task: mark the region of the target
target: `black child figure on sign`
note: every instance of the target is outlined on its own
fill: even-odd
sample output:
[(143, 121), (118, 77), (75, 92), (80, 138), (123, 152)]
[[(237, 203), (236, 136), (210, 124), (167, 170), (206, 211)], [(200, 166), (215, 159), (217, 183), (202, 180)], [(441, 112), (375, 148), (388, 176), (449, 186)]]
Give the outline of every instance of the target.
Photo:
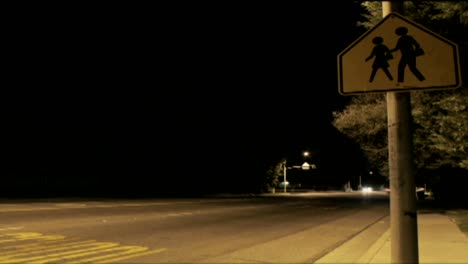
[(416, 64), (416, 60), (417, 56), (423, 55), (423, 51), (420, 46), (418, 42), (411, 36), (407, 34), (409, 30), (405, 27), (398, 27), (395, 31), (396, 35), (400, 36), (398, 40), (395, 48), (389, 52), (394, 52), (400, 49), (401, 57), (398, 66), (398, 83), (404, 82), (404, 75), (406, 66), (408, 66), (410, 70), (420, 82), (425, 80), (425, 78), (421, 72), (417, 69)]
[(373, 38), (372, 43), (375, 45), (370, 55), (370, 56), (365, 59), (366, 62), (375, 57), (375, 58), (372, 65), (372, 71), (370, 76), (369, 83), (373, 81), (375, 76), (378, 69), (382, 69), (386, 75), (390, 80), (394, 80), (391, 74), (388, 69), (389, 65), (388, 60), (393, 58), (388, 47), (387, 46), (383, 44), (383, 38), (379, 36)]

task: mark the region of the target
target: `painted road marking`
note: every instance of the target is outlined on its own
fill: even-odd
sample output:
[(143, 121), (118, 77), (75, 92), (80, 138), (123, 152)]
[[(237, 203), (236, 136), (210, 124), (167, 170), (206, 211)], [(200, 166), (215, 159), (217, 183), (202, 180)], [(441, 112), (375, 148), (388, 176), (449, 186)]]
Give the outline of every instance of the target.
[(157, 249), (149, 251), (134, 254), (125, 256), (125, 253), (120, 253), (104, 256), (91, 258), (89, 259), (79, 260), (81, 261), (80, 263), (85, 262), (89, 262), (100, 261), (95, 263), (113, 263), (117, 261), (125, 260), (131, 258), (147, 255), (152, 254), (158, 253), (162, 252), (166, 250), (165, 248), (160, 248), (162, 249)]
[[(56, 210), (73, 209), (96, 208), (107, 208), (130, 207), (142, 207), (160, 205), (186, 204), (196, 203), (197, 202), (189, 201), (175, 201), (173, 202), (161, 202), (139, 203), (124, 203), (106, 204), (84, 203), (80, 203), (76, 204), (72, 203), (60, 203), (41, 205), (29, 204), (30, 207), (26, 207), (0, 208), (0, 212), (20, 212), (37, 211)], [(19, 205), (13, 204), (8, 204), (8, 206), (17, 206)], [(33, 207), (37, 205), (39, 207)]]
[[(37, 239), (38, 240), (58, 240), (66, 238), (64, 236), (50, 235), (45, 236), (39, 233), (29, 232), (24, 232), (22, 233), (12, 233), (0, 234), (0, 244), (4, 243), (20, 241), (25, 240)], [(2, 238), (6, 238), (7, 239), (2, 239)]]
[[(14, 251), (18, 252), (20, 250), (31, 248), (34, 249), (41, 246), (54, 245), (63, 245), (63, 240), (56, 240), (54, 241), (48, 241), (37, 243), (36, 242), (23, 244), (20, 245), (16, 244), (11, 245), (7, 246), (2, 246), (1, 248), (3, 252)], [(66, 242), (69, 243), (80, 241), (78, 238), (68, 238)], [(89, 240), (87, 241), (91, 241), (95, 242), (94, 240)]]
[(2, 251), (2, 256), (0, 258), (7, 258), (32, 255), (38, 253), (52, 252), (63, 249), (72, 248), (84, 247), (88, 247), (94, 243), (98, 243), (96, 241), (92, 240), (87, 240), (89, 241), (84, 241), (68, 243), (64, 243), (56, 245), (40, 245), (32, 247), (28, 247), (16, 250), (10, 250), (3, 252)]
[(23, 229), (25, 227), (19, 226), (21, 227), (6, 227), (0, 228), (0, 232), (4, 231), (15, 230)]
[(35, 232), (0, 233), (0, 263), (20, 263), (29, 262), (40, 263), (61, 262), (68, 261), (71, 263), (93, 263), (97, 262), (102, 263), (108, 263), (125, 260), (142, 256), (164, 252), (167, 248), (149, 249), (148, 247), (124, 245), (112, 242), (100, 242), (93, 240), (85, 240), (77, 238), (70, 238), (59, 235), (46, 235)]

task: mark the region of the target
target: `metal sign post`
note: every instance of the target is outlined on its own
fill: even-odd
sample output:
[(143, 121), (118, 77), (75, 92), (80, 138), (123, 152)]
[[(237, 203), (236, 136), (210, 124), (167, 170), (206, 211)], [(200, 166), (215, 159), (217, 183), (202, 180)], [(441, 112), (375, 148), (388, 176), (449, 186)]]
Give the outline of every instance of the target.
[[(419, 263), (417, 221), (415, 185), (413, 170), (412, 143), (412, 132), (410, 127), (412, 123), (411, 113), (410, 92), (387, 92), (386, 96), (387, 102), (388, 144), (389, 164), (390, 186), (390, 213), (391, 263)], [(381, 4), (384, 18), (392, 12), (401, 9), (402, 3), (398, 3), (389, 1), (385, 1)]]
[(456, 44), (420, 25), (402, 16), (398, 12), (402, 10), (404, 1), (382, 1), (382, 20), (350, 45), (338, 55), (338, 79), (339, 93), (343, 95), (353, 95), (371, 92), (385, 92), (387, 103), (388, 143), (390, 187), (391, 263), (419, 263), (417, 221), (415, 176), (413, 171), (412, 140), (412, 124), (410, 91), (414, 90), (459, 88), (461, 84), (461, 75), (458, 48)]
[(390, 190), (391, 259), (391, 263), (419, 263), (416, 200), (416, 191), (413, 167), (412, 123), (410, 90), (414, 90), (459, 88), (461, 84), (461, 75), (458, 48), (456, 44), (399, 14), (403, 7), (404, 1), (382, 1), (382, 20), (351, 44), (338, 55), (338, 79), (339, 93), (343, 95), (353, 95), (371, 92), (385, 92), (387, 101), (388, 143)]

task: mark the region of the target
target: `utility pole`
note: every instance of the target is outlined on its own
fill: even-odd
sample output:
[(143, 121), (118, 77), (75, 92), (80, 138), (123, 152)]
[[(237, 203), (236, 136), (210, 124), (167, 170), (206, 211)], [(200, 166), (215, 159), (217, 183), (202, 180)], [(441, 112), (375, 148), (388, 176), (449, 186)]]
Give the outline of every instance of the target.
[[(418, 248), (417, 214), (416, 207), (415, 182), (413, 171), (412, 140), (412, 126), (410, 92), (386, 92), (387, 108), (388, 134), (389, 173), (390, 177), (390, 207), (391, 249), (391, 263), (419, 263)], [(382, 16), (385, 17), (392, 12), (401, 12), (403, 8), (403, 2), (395, 1), (382, 1)]]

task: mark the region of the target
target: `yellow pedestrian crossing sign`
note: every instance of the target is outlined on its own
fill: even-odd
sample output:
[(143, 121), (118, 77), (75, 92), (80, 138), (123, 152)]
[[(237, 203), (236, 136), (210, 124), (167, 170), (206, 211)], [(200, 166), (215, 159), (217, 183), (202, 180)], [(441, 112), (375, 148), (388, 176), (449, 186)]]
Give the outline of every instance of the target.
[(343, 95), (350, 95), (371, 92), (404, 91), (408, 90), (457, 88), (461, 86), (461, 74), (458, 49), (457, 44), (402, 16), (397, 13), (391, 13), (370, 29), (345, 49), (338, 56), (338, 75), (339, 93)]

